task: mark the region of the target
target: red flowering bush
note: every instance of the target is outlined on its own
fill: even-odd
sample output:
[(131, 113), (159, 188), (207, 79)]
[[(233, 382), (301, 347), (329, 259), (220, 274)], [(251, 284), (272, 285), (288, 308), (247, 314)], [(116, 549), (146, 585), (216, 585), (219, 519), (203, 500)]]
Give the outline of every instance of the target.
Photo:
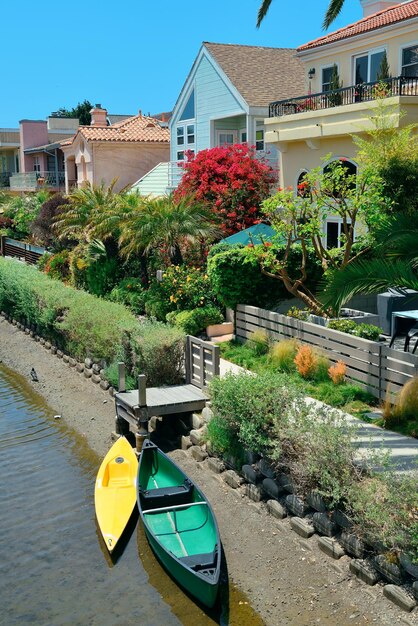
[(184, 164), (184, 173), (180, 184), (175, 193), (176, 198), (192, 195), (199, 201), (214, 210), (221, 220), (224, 233), (227, 236), (250, 226), (258, 222), (260, 218), (260, 203), (270, 195), (271, 186), (276, 180), (275, 172), (269, 165), (257, 158), (255, 148), (249, 147), (245, 144), (236, 144), (232, 146), (217, 147), (200, 151), (195, 155), (188, 152), (188, 159)]

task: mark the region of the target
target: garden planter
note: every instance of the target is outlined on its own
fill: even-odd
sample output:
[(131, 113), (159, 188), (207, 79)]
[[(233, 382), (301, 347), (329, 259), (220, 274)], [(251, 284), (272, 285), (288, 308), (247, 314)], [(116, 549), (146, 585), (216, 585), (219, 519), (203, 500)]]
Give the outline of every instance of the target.
[(207, 336), (210, 338), (215, 337), (219, 337), (225, 335), (233, 334), (234, 330), (234, 326), (232, 322), (226, 322), (219, 324), (209, 325), (206, 329)]
[[(331, 318), (334, 319), (348, 319), (358, 324), (364, 323), (379, 326), (379, 315), (370, 313), (347, 308), (342, 308), (340, 314), (340, 318)], [(327, 326), (330, 320), (320, 316), (309, 314), (309, 321), (316, 324), (323, 326)]]

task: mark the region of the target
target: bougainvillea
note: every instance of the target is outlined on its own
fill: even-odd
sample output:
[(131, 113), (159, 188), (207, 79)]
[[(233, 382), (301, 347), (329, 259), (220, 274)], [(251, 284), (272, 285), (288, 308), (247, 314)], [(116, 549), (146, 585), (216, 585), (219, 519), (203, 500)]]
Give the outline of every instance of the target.
[(249, 227), (260, 220), (260, 203), (270, 195), (272, 186), (276, 179), (276, 175), (273, 169), (261, 159), (257, 158), (255, 147), (249, 147), (245, 144), (236, 144), (231, 146), (217, 147), (200, 151), (196, 154), (190, 153), (186, 154), (188, 159), (184, 164), (184, 173), (179, 186), (175, 193), (177, 198), (193, 194), (198, 201), (211, 208), (221, 219), (223, 230), (226, 236)]

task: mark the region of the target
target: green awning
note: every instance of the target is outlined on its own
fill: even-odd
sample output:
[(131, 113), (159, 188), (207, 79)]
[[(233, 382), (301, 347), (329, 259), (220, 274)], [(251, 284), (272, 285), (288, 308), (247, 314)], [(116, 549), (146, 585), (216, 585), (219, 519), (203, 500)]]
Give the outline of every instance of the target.
[(261, 244), (266, 241), (271, 241), (275, 238), (277, 238), (277, 232), (270, 226), (263, 223), (258, 223), (244, 230), (238, 232), (222, 240), (222, 243), (233, 245), (240, 244), (246, 245), (253, 243), (254, 245)]

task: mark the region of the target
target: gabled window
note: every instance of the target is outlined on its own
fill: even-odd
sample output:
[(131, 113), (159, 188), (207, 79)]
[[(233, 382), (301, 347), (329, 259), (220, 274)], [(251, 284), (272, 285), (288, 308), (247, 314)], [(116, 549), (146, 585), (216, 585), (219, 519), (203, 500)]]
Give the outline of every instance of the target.
[(195, 117), (195, 99), (194, 90), (193, 90), (190, 95), (188, 99), (181, 115), (179, 118), (180, 121), (192, 119), (196, 118)]

